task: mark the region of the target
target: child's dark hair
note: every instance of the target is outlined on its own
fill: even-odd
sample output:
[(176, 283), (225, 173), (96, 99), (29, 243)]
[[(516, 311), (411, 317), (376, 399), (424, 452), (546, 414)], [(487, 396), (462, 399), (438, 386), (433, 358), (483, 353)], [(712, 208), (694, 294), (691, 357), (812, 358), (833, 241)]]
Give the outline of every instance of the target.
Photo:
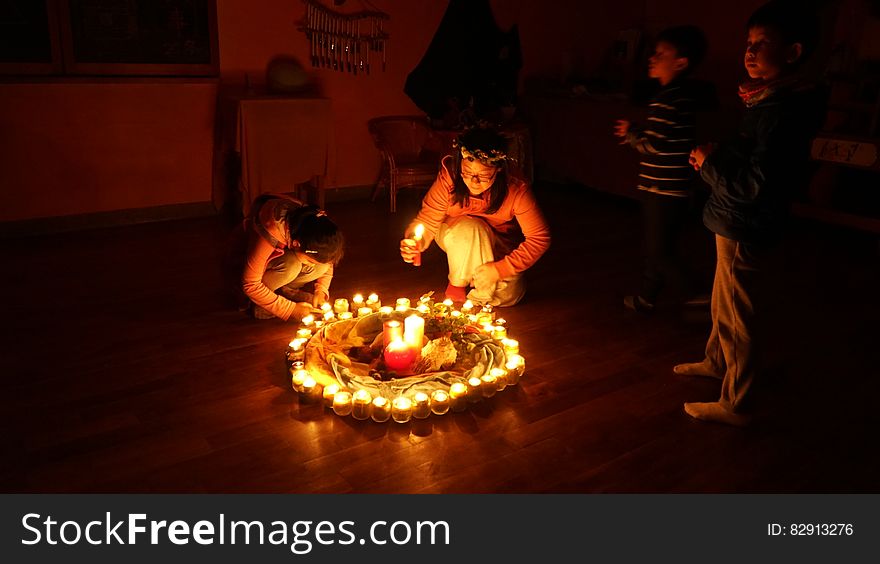
[(462, 148), (471, 153), (490, 158), (487, 162), (478, 157), (476, 161), (498, 167), (498, 171), (491, 186), (488, 191), (490, 200), (486, 213), (495, 213), (500, 207), (508, 193), (509, 161), (508, 154), (508, 140), (495, 128), (489, 126), (473, 127), (459, 135), (454, 146), (451, 175), (453, 183), (453, 203), (465, 207), (469, 204), (470, 193), (461, 175)]
[(665, 29), (658, 34), (655, 42), (663, 42), (668, 44), (674, 48), (678, 58), (688, 58), (688, 66), (684, 73), (691, 73), (704, 59), (708, 48), (708, 44), (705, 35), (701, 29), (692, 25), (683, 25)]
[(756, 10), (749, 19), (746, 26), (747, 30), (757, 27), (763, 27), (771, 29), (780, 34), (783, 41), (789, 46), (799, 42), (803, 48), (801, 56), (793, 65), (798, 65), (806, 59), (815, 49), (819, 41), (819, 22), (814, 3), (808, 0), (771, 0)]
[(299, 250), (320, 263), (338, 264), (344, 253), (344, 238), (342, 233), (334, 222), (328, 217), (324, 211), (315, 206), (304, 206), (292, 210), (287, 217), (291, 238), (300, 244)]

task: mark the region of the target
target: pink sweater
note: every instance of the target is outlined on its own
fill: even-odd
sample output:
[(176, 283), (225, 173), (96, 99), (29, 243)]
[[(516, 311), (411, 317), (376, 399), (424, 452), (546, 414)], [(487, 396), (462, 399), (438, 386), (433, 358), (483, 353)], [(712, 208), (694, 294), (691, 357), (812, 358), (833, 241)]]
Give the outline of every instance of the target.
[[(302, 202), (279, 194), (278, 197), (270, 200), (261, 207), (256, 218), (247, 218), (246, 223), (248, 238), (247, 255), (242, 277), (242, 289), (255, 305), (262, 307), (281, 319), (288, 320), (294, 311), (295, 303), (277, 294), (262, 282), (267, 264), (273, 259), (280, 256), (287, 250), (293, 249), (287, 218), (287, 211), (302, 206)], [(329, 294), (329, 289), (333, 275), (332, 264), (323, 276), (315, 281), (315, 290)], [(277, 246), (260, 234), (253, 222), (258, 220), (269, 235), (277, 240)]]
[(448, 168), (450, 156), (443, 159), (440, 173), (423, 200), (421, 210), (407, 229), (409, 235), (417, 223), (425, 225), (424, 248), (428, 247), (435, 237), (441, 224), (462, 216), (478, 217), (486, 221), (502, 239), (510, 239), (517, 235), (517, 223), (525, 239), (508, 254), (494, 263), (501, 277), (506, 278), (524, 271), (531, 267), (550, 246), (550, 232), (529, 186), (522, 180), (509, 176), (507, 196), (497, 211), (492, 214), (485, 213), (489, 203), (489, 191), (477, 197), (470, 197), (467, 207), (452, 203), (453, 195), (453, 182)]

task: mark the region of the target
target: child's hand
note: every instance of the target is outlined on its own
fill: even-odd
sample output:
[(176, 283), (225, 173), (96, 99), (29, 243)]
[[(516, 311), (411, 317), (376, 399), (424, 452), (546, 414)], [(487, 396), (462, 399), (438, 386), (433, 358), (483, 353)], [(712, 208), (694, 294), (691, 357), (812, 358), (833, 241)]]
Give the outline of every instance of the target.
[[(614, 135), (621, 138), (625, 139), (628, 133), (631, 126), (631, 122), (627, 120), (617, 120), (615, 126), (614, 131)], [(621, 144), (625, 144), (625, 141), (621, 141)]]
[(315, 291), (312, 305), (316, 308), (318, 308), (329, 299), (329, 295), (322, 291)]
[(700, 170), (706, 158), (716, 149), (716, 145), (713, 143), (696, 146), (691, 152), (689, 158), (689, 162), (695, 170)]
[(292, 320), (300, 321), (304, 317), (312, 313), (312, 304), (305, 302), (297, 302), (295, 306), (292, 314), (290, 318)]

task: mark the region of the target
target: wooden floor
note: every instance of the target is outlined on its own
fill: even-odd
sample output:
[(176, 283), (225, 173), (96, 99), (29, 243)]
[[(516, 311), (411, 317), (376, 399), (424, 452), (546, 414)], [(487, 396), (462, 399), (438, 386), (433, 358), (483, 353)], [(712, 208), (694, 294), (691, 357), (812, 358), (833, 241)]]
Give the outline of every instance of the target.
[[(778, 300), (789, 312), (788, 327), (778, 333), (774, 349), (788, 361), (785, 369), (768, 376), (771, 417), (747, 431), (697, 422), (682, 413), (683, 401), (718, 399), (718, 383), (674, 376), (673, 363), (700, 359), (708, 327), (707, 315), (667, 306), (648, 319), (623, 312), (620, 299), (637, 286), (639, 270), (639, 210), (632, 204), (573, 187), (553, 186), (537, 191), (554, 233), (552, 249), (530, 272), (527, 301), (503, 312), (528, 362), (522, 383), (469, 411), (405, 425), (362, 422), (336, 416), (317, 406), (300, 406), (289, 386), (282, 354), (295, 328), (280, 321), (254, 321), (227, 307), (218, 269), (227, 228), (215, 217), (2, 242), (2, 379), (0, 383), (0, 487), (7, 492), (880, 492), (878, 329), (880, 266), (876, 237), (811, 225), (798, 227), (795, 251), (787, 258), (789, 292)], [(345, 202), (327, 206), (349, 237), (348, 251), (332, 287), (337, 296), (376, 291), (385, 299), (445, 288), (444, 256), (433, 248), (420, 269), (403, 264), (396, 253), (397, 239), (418, 202), (416, 193), (403, 194), (398, 214), (388, 215), (386, 202)], [(708, 234), (696, 225), (688, 239), (696, 263), (707, 273), (713, 259)]]

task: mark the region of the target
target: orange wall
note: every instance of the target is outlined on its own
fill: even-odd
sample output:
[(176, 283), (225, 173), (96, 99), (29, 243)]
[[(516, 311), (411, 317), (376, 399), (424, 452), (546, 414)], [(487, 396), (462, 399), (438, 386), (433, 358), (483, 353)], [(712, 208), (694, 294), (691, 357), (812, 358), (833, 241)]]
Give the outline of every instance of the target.
[(42, 83), (0, 84), (0, 221), (7, 221), (206, 201), (210, 195), (211, 159), (216, 83), (209, 81), (198, 83)]

